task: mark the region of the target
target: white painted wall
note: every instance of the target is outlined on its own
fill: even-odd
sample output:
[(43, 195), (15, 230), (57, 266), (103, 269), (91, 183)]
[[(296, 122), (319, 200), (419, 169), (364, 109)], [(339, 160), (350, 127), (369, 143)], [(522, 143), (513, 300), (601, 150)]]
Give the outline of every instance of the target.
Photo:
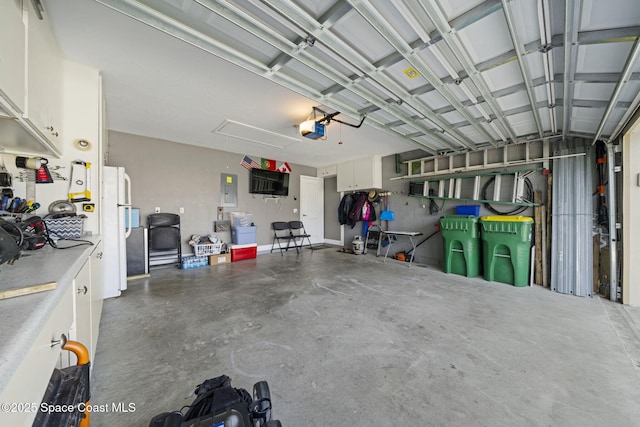
[(623, 303), (633, 306), (640, 306), (640, 265), (637, 261), (640, 257), (640, 161), (640, 120), (638, 120), (624, 137), (623, 142), (623, 199), (622, 203), (623, 251), (622, 283)]

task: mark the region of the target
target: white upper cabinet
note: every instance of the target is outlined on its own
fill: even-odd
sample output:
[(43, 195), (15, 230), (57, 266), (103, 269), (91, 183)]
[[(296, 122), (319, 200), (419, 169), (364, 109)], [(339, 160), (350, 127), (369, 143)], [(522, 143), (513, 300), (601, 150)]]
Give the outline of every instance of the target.
[(355, 191), (354, 182), (354, 168), (353, 161), (349, 161), (347, 162), (339, 163), (337, 166), (337, 192), (348, 191)]
[(17, 0), (0, 0), (0, 151), (13, 154), (30, 155), (42, 155), (59, 157), (63, 151), (62, 123), (63, 75), (63, 62), (61, 53), (46, 17), (39, 19), (31, 1)]
[[(18, 112), (24, 111), (25, 104), (25, 29), (22, 17), (22, 0), (2, 0), (0, 6), (0, 98)], [(11, 113), (5, 110), (4, 114)]]
[(380, 155), (376, 155), (341, 163), (337, 165), (337, 192), (360, 191), (371, 189), (380, 189), (382, 186), (382, 160)]
[(322, 178), (336, 176), (337, 172), (337, 166), (335, 165), (325, 166), (327, 167), (318, 168), (317, 171), (317, 177), (321, 177)]
[(29, 8), (26, 17), (26, 32), (27, 88), (26, 108), (24, 116), (57, 150), (62, 151), (62, 109), (63, 65), (62, 56), (54, 36), (46, 19), (40, 20), (33, 8), (32, 2), (28, 1), (24, 4)]

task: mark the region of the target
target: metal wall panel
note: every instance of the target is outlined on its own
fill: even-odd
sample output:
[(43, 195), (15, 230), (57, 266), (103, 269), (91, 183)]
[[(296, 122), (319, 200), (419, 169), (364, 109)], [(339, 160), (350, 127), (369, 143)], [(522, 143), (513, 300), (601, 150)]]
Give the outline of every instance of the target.
[(551, 278), (551, 289), (558, 292), (580, 296), (592, 296), (593, 286), (592, 224), (593, 218), (592, 182), (593, 152), (591, 145), (583, 148), (573, 149), (563, 149), (554, 154), (561, 155), (567, 155), (584, 152), (585, 156), (568, 157), (554, 160), (553, 165), (552, 228)]

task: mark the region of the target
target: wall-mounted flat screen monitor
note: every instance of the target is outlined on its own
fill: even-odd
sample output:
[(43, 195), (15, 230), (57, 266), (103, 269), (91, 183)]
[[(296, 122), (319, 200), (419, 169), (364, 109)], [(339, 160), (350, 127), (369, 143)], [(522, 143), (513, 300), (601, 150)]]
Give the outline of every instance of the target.
[(281, 196), (288, 196), (289, 184), (289, 173), (254, 168), (250, 170), (250, 175), (249, 192), (253, 194), (259, 194)]

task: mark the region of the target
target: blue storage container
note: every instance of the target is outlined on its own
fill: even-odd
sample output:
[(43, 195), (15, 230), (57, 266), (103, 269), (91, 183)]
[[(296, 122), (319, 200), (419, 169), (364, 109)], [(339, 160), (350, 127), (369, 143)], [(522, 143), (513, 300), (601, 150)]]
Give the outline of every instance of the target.
[(245, 227), (231, 227), (231, 235), (233, 244), (247, 244), (256, 243), (256, 226), (247, 226)]
[(480, 209), (480, 205), (457, 205), (459, 206), (455, 206), (456, 212), (457, 215), (474, 216), (479, 216)]
[[(140, 210), (139, 208), (135, 208), (125, 207), (125, 228), (136, 228), (140, 227)], [(129, 225), (129, 210), (131, 210), (131, 225)]]

